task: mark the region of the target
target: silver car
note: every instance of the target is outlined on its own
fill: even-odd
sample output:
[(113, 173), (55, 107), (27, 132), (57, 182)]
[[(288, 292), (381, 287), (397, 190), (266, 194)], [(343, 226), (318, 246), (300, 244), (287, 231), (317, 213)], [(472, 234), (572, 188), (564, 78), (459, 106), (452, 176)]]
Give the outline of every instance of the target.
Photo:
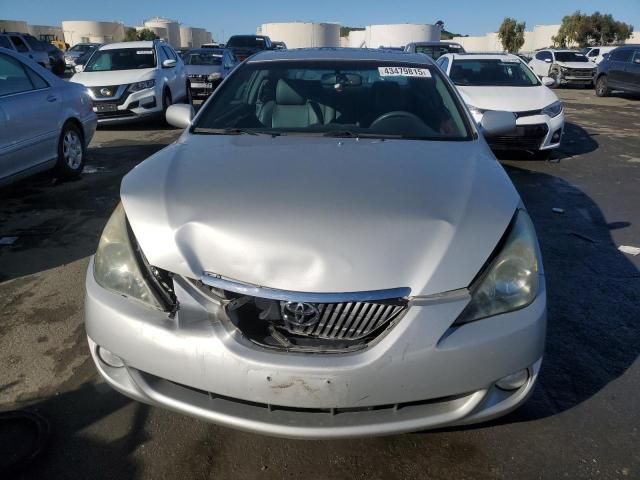
[(87, 147), (96, 129), (97, 117), (92, 108), (92, 102), (85, 88), (77, 84), (63, 81), (33, 61), (4, 48), (0, 48), (0, 184), (5, 184), (40, 171), (54, 168), (60, 177), (71, 177), (79, 175), (84, 167)]
[(235, 68), (237, 61), (231, 50), (225, 49), (201, 48), (203, 49), (191, 49), (183, 53), (181, 56), (184, 62), (187, 75), (189, 79), (191, 92), (194, 97), (208, 97), (217, 87), (231, 72)]
[(488, 111), (478, 127), (448, 79), (426, 55), (374, 50), (305, 49), (260, 52), (241, 65), (227, 78), (193, 119), (191, 105), (170, 106), (167, 121), (186, 130), (178, 141), (145, 161), (123, 178), (120, 203), (108, 222), (86, 278), (86, 328), (90, 349), (100, 374), (116, 389), (134, 399), (235, 428), (284, 437), (327, 438), (391, 434), (489, 420), (512, 410), (528, 399), (538, 376), (545, 344), (546, 298), (542, 264), (533, 225), (514, 187), (486, 143), (483, 135), (500, 135), (516, 127), (513, 114)]

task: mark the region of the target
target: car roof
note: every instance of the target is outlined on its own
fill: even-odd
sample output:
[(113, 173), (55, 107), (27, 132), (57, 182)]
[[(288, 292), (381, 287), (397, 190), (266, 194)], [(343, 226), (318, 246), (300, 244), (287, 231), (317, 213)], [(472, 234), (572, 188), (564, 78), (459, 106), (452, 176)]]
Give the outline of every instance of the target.
[(127, 48), (153, 48), (155, 41), (134, 41), (130, 42), (123, 42), (109, 43), (104, 45), (99, 49), (104, 50), (116, 49)]
[(258, 53), (250, 57), (246, 62), (251, 63), (284, 60), (338, 60), (400, 62), (405, 63), (434, 64), (433, 60), (424, 54), (410, 53), (402, 51), (377, 49), (357, 48), (299, 48), (301, 49), (278, 50), (266, 50)]
[(448, 53), (450, 54), (442, 55), (451, 58), (455, 60), (473, 59), (484, 60), (492, 59), (503, 60), (516, 60), (520, 61), (520, 59), (517, 55), (513, 54), (505, 53)]
[(409, 43), (412, 45), (419, 46), (429, 46), (450, 45), (456, 45), (461, 46), (458, 42), (442, 40), (440, 41), (431, 41), (413, 42)]

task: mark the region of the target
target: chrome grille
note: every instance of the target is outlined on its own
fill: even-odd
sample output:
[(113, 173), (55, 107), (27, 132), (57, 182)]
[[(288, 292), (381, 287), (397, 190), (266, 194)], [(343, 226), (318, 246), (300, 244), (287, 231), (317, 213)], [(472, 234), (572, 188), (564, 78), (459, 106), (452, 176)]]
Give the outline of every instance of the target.
[(590, 79), (594, 76), (595, 70), (591, 69), (568, 69), (565, 75), (571, 77), (579, 78)]
[(314, 338), (330, 340), (357, 340), (367, 337), (396, 318), (406, 309), (406, 305), (400, 302), (392, 303), (347, 302), (347, 303), (313, 304), (319, 310), (319, 319), (316, 324), (305, 327), (300, 327), (290, 322), (284, 322), (283, 328), (290, 333)]

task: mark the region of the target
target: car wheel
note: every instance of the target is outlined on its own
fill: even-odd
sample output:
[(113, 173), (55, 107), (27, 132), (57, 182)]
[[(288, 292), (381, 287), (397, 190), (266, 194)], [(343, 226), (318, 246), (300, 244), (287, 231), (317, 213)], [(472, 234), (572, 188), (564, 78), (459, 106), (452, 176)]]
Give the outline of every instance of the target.
[(608, 81), (607, 77), (603, 75), (598, 78), (596, 82), (596, 95), (599, 97), (607, 97), (610, 95), (611, 91), (609, 87), (608, 86)]
[(58, 142), (58, 159), (56, 165), (56, 172), (59, 177), (66, 178), (72, 178), (78, 176), (82, 171), (84, 167), (86, 155), (86, 148), (81, 130), (78, 126), (68, 121), (64, 126)]
[(162, 104), (163, 110), (163, 112), (165, 115), (168, 108), (172, 103), (172, 99), (170, 91), (166, 88), (163, 93)]
[(559, 83), (559, 76), (558, 72), (554, 70), (549, 73), (549, 77), (553, 79), (555, 83), (548, 88), (554, 89), (558, 88), (560, 86)]

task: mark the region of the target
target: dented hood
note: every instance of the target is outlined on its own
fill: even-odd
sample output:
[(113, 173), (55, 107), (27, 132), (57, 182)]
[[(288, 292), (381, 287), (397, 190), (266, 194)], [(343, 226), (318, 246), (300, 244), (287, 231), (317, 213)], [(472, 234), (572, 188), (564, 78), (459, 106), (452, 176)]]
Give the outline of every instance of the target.
[(536, 110), (540, 110), (559, 100), (554, 92), (545, 86), (541, 86), (521, 87), (470, 86), (459, 86), (457, 87), (464, 100), (467, 104), (483, 110), (497, 110), (513, 112), (518, 112)]
[(401, 140), (364, 140), (293, 136), (219, 136), (184, 134), (178, 142), (164, 149), (133, 169), (123, 180), (121, 192), (123, 204), (135, 236), (150, 263), (189, 278), (199, 278), (206, 271), (239, 281), (273, 288), (307, 292), (345, 292), (410, 287), (413, 295), (438, 293), (468, 286), (496, 246), (519, 204), (519, 198), (508, 177), (483, 141), (435, 142)]

